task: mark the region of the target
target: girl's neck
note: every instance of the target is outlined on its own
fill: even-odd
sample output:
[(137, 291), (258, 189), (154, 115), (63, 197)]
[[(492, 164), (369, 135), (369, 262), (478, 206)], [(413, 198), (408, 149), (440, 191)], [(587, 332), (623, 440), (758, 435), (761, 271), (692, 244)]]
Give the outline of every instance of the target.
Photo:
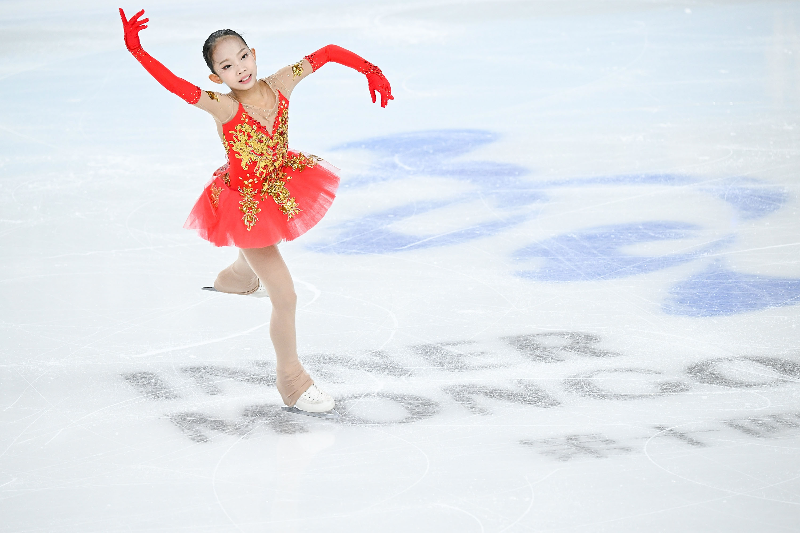
[(231, 89), (232, 94), (236, 100), (243, 104), (259, 107), (270, 107), (263, 104), (269, 104), (269, 93), (268, 88), (257, 80), (253, 87), (245, 90), (241, 90)]

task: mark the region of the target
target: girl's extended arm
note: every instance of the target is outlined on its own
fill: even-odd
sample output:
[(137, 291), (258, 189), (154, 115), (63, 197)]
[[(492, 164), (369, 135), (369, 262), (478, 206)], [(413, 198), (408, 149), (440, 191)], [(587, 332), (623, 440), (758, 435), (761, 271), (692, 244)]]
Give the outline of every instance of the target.
[(128, 50), (157, 81), (168, 90), (180, 97), (189, 104), (197, 105), (218, 118), (231, 114), (224, 102), (215, 101), (195, 85), (175, 75), (162, 64), (153, 58), (142, 48), (138, 34), (142, 30), (147, 28), (148, 19), (138, 20), (144, 13), (143, 9), (128, 20), (121, 7), (119, 10), (123, 25), (125, 43)]
[(200, 98), (201, 92), (200, 88), (173, 74), (167, 68), (144, 51), (141, 45), (138, 34), (141, 30), (147, 28), (148, 19), (138, 20), (144, 13), (144, 9), (140, 11), (129, 20), (126, 19), (123, 9), (119, 8), (124, 30), (124, 38), (127, 49), (158, 82), (168, 90), (177, 95), (190, 104), (195, 104)]
[(334, 62), (347, 66), (356, 70), (361, 73), (366, 75), (373, 103), (376, 103), (376, 90), (381, 96), (381, 106), (386, 107), (388, 101), (394, 99), (391, 93), (391, 87), (388, 81), (377, 66), (367, 61), (354, 53), (335, 45), (328, 45), (305, 57), (314, 71), (318, 70), (320, 67), (329, 62)]

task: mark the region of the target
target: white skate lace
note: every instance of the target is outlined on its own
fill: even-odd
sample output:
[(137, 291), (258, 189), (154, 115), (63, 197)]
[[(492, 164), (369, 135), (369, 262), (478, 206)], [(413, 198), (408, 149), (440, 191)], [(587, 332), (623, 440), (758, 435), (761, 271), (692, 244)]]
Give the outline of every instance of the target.
[(307, 402), (312, 403), (321, 403), (326, 400), (326, 394), (317, 388), (316, 385), (313, 385), (303, 393), (300, 398)]

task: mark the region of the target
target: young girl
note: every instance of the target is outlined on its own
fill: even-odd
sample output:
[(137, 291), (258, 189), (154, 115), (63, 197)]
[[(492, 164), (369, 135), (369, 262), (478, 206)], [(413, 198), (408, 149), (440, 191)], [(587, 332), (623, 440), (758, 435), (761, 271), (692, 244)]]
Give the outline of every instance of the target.
[(276, 386), (285, 404), (306, 412), (321, 413), (334, 408), (334, 399), (318, 388), (299, 362), (296, 345), (296, 296), (291, 276), (277, 248), (279, 241), (292, 240), (306, 232), (322, 218), (332, 203), (339, 181), (334, 169), (317, 157), (288, 149), (288, 105), (292, 90), (304, 78), (329, 61), (346, 65), (366, 75), (373, 102), (379, 92), (383, 108), (392, 98), (390, 84), (377, 67), (353, 53), (334, 45), (329, 45), (263, 79), (257, 77), (255, 49), (249, 48), (242, 37), (232, 30), (219, 30), (210, 35), (203, 47), (203, 56), (212, 73), (208, 76), (213, 83), (228, 85), (229, 93), (206, 91), (176, 76), (142, 49), (138, 33), (147, 27), (143, 9), (128, 20), (120, 7), (126, 47), (153, 77), (167, 89), (213, 116), (228, 159), (227, 164), (217, 170), (189, 215), (185, 227), (196, 229), (201, 236), (217, 246), (235, 246), (239, 248), (238, 259), (217, 276), (214, 287), (221, 292), (250, 294), (263, 284), (271, 300), (270, 335), (276, 354)]

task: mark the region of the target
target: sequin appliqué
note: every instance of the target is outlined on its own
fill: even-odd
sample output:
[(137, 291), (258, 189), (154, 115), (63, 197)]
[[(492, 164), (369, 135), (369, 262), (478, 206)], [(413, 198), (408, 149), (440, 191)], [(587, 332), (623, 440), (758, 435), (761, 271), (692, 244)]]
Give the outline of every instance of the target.
[(210, 199), (212, 206), (214, 210), (218, 209), (220, 196), (222, 191), (222, 187), (218, 186), (216, 183), (212, 183), (210, 190)]
[(290, 66), (291, 67), (293, 78), (299, 77), (303, 75), (304, 70), (302, 64), (302, 60)]
[(264, 181), (261, 192), (263, 196), (270, 195), (278, 205), (280, 210), (290, 219), (300, 212), (297, 202), (290, 194), (284, 183), (280, 180)]
[(276, 165), (285, 159), (286, 146), (281, 143), (280, 136), (277, 131), (275, 136), (271, 137), (259, 128), (250, 123), (249, 117), (243, 113), (241, 124), (237, 125), (232, 133), (233, 140), (228, 143), (236, 158), (241, 159), (241, 167), (246, 171), (253, 165), (252, 171), (258, 176), (263, 178), (277, 170)]
[(253, 179), (246, 181), (244, 186), (238, 189), (241, 196), (240, 205), (240, 210), (243, 214), (242, 219), (248, 231), (250, 231), (257, 221), (257, 214), (261, 211), (258, 200), (255, 197), (257, 191), (252, 187), (253, 183)]
[(301, 154), (288, 158), (286, 165), (296, 171), (300, 172), (306, 168), (314, 168), (318, 162), (323, 159), (319, 157), (311, 154)]
[(219, 101), (219, 97), (218, 96), (215, 92), (211, 91), (205, 91), (206, 93), (212, 100)]

